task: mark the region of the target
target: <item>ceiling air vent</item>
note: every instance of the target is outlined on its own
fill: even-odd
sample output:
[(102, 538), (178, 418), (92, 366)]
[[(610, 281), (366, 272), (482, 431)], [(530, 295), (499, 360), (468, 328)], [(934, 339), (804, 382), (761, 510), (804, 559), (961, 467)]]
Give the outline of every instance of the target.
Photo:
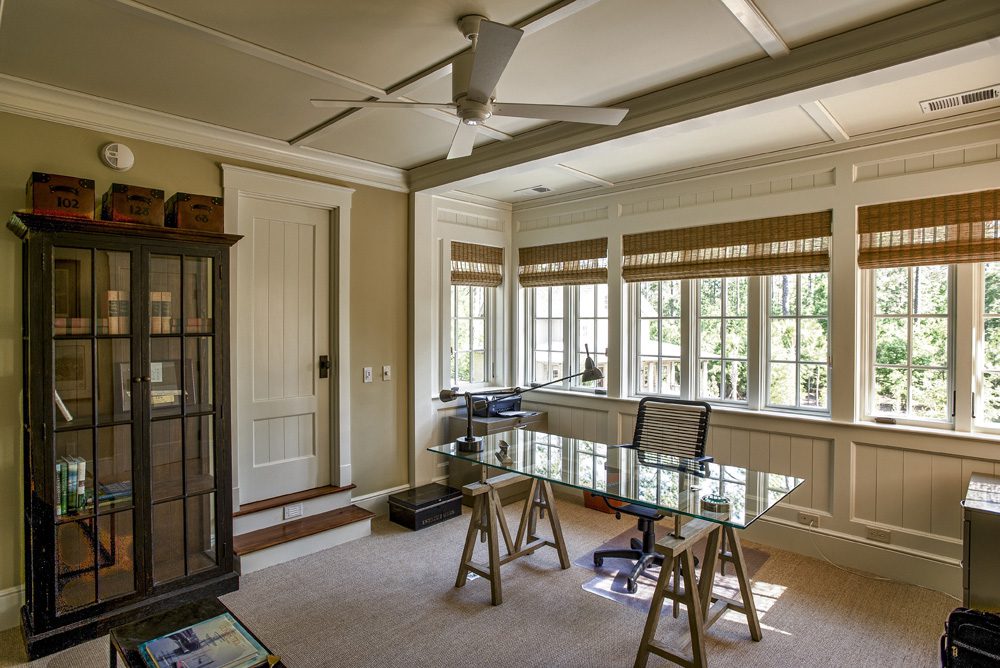
[(1000, 84), (956, 94), (919, 102), (924, 114), (971, 105), (1000, 99)]

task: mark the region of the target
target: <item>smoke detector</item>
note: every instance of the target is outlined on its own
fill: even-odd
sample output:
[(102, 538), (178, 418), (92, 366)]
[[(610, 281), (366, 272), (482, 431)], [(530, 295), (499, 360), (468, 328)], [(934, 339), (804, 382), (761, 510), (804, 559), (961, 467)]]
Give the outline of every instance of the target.
[(1000, 84), (956, 94), (940, 97), (919, 102), (924, 114), (945, 110), (1000, 100)]

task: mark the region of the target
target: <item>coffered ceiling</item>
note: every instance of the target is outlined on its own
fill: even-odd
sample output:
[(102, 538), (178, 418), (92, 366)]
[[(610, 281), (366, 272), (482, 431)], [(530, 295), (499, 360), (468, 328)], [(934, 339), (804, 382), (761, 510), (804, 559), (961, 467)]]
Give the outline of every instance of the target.
[[(923, 114), (921, 100), (1000, 84), (1000, 4), (992, 0), (639, 0), (368, 0), (212, 0), (0, 0), (0, 83), (29, 83), (197, 122), (280, 145), (315, 160), (348, 158), (406, 170), (414, 188), (513, 202), (619, 186), (686, 169), (849, 143), (864, 138), (1000, 120), (1000, 98)], [(572, 105), (620, 105), (632, 110), (620, 126), (611, 127), (494, 117), (487, 122), (470, 157), (445, 161), (458, 119), (443, 110), (317, 109), (309, 98), (379, 99), (440, 102), (451, 101), (451, 59), (470, 45), (455, 25), (458, 18), (474, 12), (525, 31), (496, 89), (499, 101)]]

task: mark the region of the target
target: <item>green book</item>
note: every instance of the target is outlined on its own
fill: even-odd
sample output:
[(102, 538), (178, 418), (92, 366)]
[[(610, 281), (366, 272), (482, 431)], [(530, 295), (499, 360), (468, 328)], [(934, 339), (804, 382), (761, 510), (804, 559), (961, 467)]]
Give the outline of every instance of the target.
[(78, 467), (76, 495), (76, 505), (78, 509), (84, 508), (87, 505), (85, 479), (86, 481), (86, 460), (82, 458), (77, 458)]
[(68, 475), (69, 463), (64, 459), (60, 474), (60, 481), (59, 490), (61, 514), (65, 515), (68, 511), (68, 497), (67, 493), (68, 489)]
[(72, 513), (76, 511), (76, 498), (78, 467), (78, 462), (70, 456), (68, 466), (67, 504), (67, 512)]
[(55, 493), (55, 502), (57, 515), (62, 515), (64, 512), (62, 491), (63, 485), (63, 463), (57, 461), (56, 466), (56, 476), (55, 480), (56, 484)]

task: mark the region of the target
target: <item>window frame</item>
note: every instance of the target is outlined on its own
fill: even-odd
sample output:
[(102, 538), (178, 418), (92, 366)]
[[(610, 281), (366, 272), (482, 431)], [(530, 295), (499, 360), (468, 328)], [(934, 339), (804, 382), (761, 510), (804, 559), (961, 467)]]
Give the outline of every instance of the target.
[[(1000, 421), (992, 423), (985, 421), (985, 393), (983, 389), (986, 369), (986, 353), (985, 348), (986, 320), (1000, 319), (1000, 314), (987, 314), (985, 307), (985, 288), (986, 268), (987, 264), (995, 264), (1000, 270), (1000, 261), (975, 263), (972, 267), (973, 297), (972, 302), (974, 306), (973, 323), (975, 334), (973, 343), (972, 378), (972, 390), (970, 423), (968, 431), (989, 434), (1000, 434)], [(964, 278), (959, 267), (957, 280)], [(956, 422), (962, 416), (956, 415)]]
[[(584, 352), (582, 345), (578, 345), (579, 303), (579, 285), (559, 286), (531, 287), (520, 289), (524, 318), (522, 333), (524, 342), (523, 375), (525, 384), (529, 386), (540, 385), (553, 379), (539, 381), (534, 378), (534, 371), (536, 346), (535, 325), (536, 290), (562, 291), (562, 358), (563, 376), (579, 373), (582, 369), (577, 367)], [(547, 387), (552, 389), (603, 396), (607, 395), (607, 379), (611, 373), (605, 373), (605, 387), (579, 384), (578, 379), (570, 379)], [(609, 372), (613, 369), (613, 358), (605, 353), (601, 353), (607, 360), (607, 368)], [(608, 318), (610, 335), (611, 315), (609, 309)], [(592, 357), (597, 351), (591, 351)], [(552, 320), (551, 315), (546, 318)]]
[[(801, 312), (801, 277), (808, 274), (776, 274), (765, 276), (763, 290), (763, 330), (761, 334), (763, 355), (762, 364), (763, 387), (762, 392), (762, 402), (767, 411), (785, 412), (795, 414), (813, 415), (819, 417), (830, 417), (832, 413), (833, 362), (832, 347), (832, 276), (829, 270), (825, 272), (807, 272), (811, 274), (825, 274), (827, 282), (827, 310), (825, 316), (803, 316)], [(802, 364), (819, 364), (815, 362), (803, 362), (800, 357), (801, 339), (801, 319), (819, 319), (823, 317), (827, 320), (826, 345), (826, 380), (827, 405), (824, 409), (799, 405), (800, 372)], [(795, 361), (773, 360), (771, 353), (771, 321), (773, 317), (771, 313), (771, 277), (778, 275), (794, 277), (796, 286), (796, 316), (780, 316), (795, 319), (796, 335), (796, 356)], [(796, 370), (796, 406), (791, 406), (770, 403), (771, 362), (795, 364)]]
[[(907, 414), (892, 414), (873, 410), (876, 393), (875, 385), (877, 316), (876, 297), (876, 269), (858, 269), (863, 297), (858, 312), (863, 324), (863, 343), (861, 358), (864, 363), (860, 371), (861, 381), (857, 387), (862, 421), (921, 427), (938, 430), (973, 431), (963, 427), (957, 413), (956, 354), (956, 335), (965, 329), (957, 316), (957, 295), (959, 284), (959, 264), (935, 265), (946, 266), (948, 273), (948, 313), (947, 317), (949, 348), (945, 367), (948, 379), (946, 392), (947, 400), (944, 421), (917, 417)], [(904, 317), (911, 319), (920, 315), (913, 313), (912, 278), (908, 272), (907, 313)], [(909, 361), (912, 357), (912, 327), (908, 327), (907, 344), (907, 372), (911, 374), (913, 365)], [(910, 272), (915, 266), (902, 267)], [(909, 402), (913, 393), (907, 393)], [(976, 310), (981, 312), (981, 308), (976, 305)]]
[[(754, 410), (760, 408), (760, 320), (760, 277), (747, 276), (745, 277), (718, 277), (722, 282), (722, 292), (720, 296), (720, 316), (703, 316), (719, 320), (721, 341), (719, 361), (722, 365), (722, 373), (725, 372), (726, 362), (740, 359), (726, 356), (725, 326), (727, 319), (745, 319), (747, 333), (745, 365), (747, 377), (746, 400), (735, 400), (702, 396), (700, 368), (702, 359), (715, 359), (701, 357), (701, 322), (702, 318), (700, 305), (701, 295), (701, 279), (693, 279), (693, 298), (691, 302), (691, 338), (689, 343), (693, 354), (692, 383), (690, 387), (691, 399), (724, 406)], [(747, 293), (746, 316), (727, 316), (728, 300), (727, 280), (743, 278), (747, 281)], [(720, 395), (724, 393), (725, 386), (720, 387)], [(755, 341), (755, 332), (759, 334)]]
[[(496, 355), (498, 335), (497, 328), (497, 306), (499, 288), (494, 287), (459, 285), (449, 283), (444, 293), (448, 298), (448, 305), (443, 318), (443, 325), (445, 334), (442, 338), (441, 365), (441, 373), (445, 381), (441, 386), (452, 388), (457, 387), (460, 391), (490, 387), (496, 384), (497, 373), (496, 364)], [(479, 288), (484, 289), (484, 381), (463, 383), (452, 376), (452, 359), (455, 354), (453, 347), (455, 336), (455, 322), (457, 318), (454, 311), (455, 303), (455, 289), (460, 287)], [(470, 293), (470, 309), (471, 307), (471, 291)], [(470, 342), (472, 335), (470, 327)], [(469, 320), (473, 319), (470, 315)]]

